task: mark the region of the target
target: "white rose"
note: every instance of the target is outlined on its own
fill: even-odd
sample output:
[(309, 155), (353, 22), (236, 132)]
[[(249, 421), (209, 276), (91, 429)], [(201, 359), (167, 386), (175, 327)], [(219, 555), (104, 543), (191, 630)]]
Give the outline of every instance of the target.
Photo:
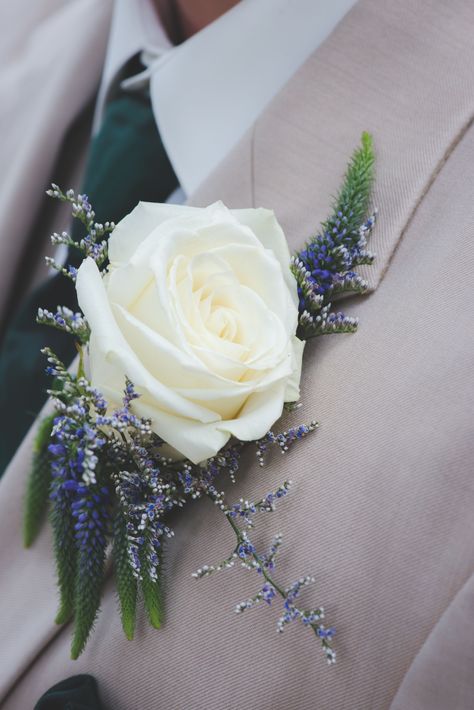
[(79, 302), (91, 328), (89, 355), (92, 384), (114, 405), (120, 404), (126, 375), (141, 396), (132, 404), (135, 414), (151, 419), (153, 431), (180, 453), (196, 464), (216, 454), (232, 436), (247, 441), (262, 437), (281, 415), (284, 402), (298, 400), (303, 342), (296, 338), (298, 303), (296, 282), (289, 269), (290, 257), (284, 234), (273, 213), (264, 209), (229, 210), (220, 202), (203, 209), (141, 202), (114, 230), (109, 245), (110, 267), (103, 279), (94, 261), (88, 257), (79, 268), (76, 286)]

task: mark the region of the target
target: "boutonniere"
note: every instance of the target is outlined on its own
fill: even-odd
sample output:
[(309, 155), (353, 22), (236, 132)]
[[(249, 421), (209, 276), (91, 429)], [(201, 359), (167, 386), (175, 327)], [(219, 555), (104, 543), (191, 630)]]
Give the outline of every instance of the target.
[(161, 567), (167, 539), (173, 536), (168, 513), (195, 498), (209, 496), (235, 533), (235, 544), (224, 561), (199, 567), (193, 574), (198, 579), (238, 564), (256, 572), (259, 581), (256, 595), (236, 605), (238, 614), (262, 603), (280, 608), (278, 631), (297, 619), (315, 634), (329, 663), (334, 663), (333, 626), (326, 626), (322, 606), (304, 610), (297, 601), (302, 588), (314, 581), (309, 574), (284, 587), (275, 569), (282, 536), (276, 534), (267, 551), (258, 550), (251, 540), (254, 521), (259, 514), (273, 511), (291, 487), (288, 479), (258, 500), (230, 502), (222, 490), (226, 476), (233, 482), (238, 474), (244, 447), (253, 446), (260, 465), (271, 465), (272, 449), (284, 452), (318, 428), (316, 422), (297, 424), (284, 432), (274, 428), (284, 408), (297, 409), (303, 349), (309, 340), (323, 334), (354, 332), (358, 321), (332, 309), (331, 300), (342, 292), (363, 293), (367, 286), (354, 269), (374, 259), (365, 246), (376, 217), (368, 215), (374, 160), (371, 136), (363, 133), (361, 146), (353, 153), (331, 216), (297, 254), (290, 256), (285, 237), (272, 211), (264, 209), (229, 210), (220, 202), (205, 208), (142, 203), (117, 225), (98, 223), (86, 196), (52, 186), (49, 195), (72, 205), (72, 214), (84, 224), (87, 236), (76, 244), (67, 233), (53, 235), (53, 242), (78, 249), (84, 257), (78, 270), (47, 261), (75, 283), (81, 314), (59, 307), (55, 313), (39, 309), (38, 322), (66, 331), (77, 341), (78, 365), (71, 371), (46, 347), (49, 374), (55, 379), (50, 394), (54, 411), (39, 426), (25, 504), (24, 537), (27, 547), (33, 542), (49, 502), (60, 602), (56, 623), (74, 622), (71, 656), (76, 659), (84, 649), (99, 610), (107, 556), (110, 545), (123, 628), (127, 638), (133, 639), (137, 604), (141, 597), (151, 624), (157, 629), (162, 622)]

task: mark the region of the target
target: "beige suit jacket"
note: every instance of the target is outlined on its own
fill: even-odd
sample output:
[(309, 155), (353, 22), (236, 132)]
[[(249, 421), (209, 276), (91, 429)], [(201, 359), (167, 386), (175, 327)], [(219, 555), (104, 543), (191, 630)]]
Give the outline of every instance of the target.
[[(88, 140), (88, 122), (76, 121), (96, 92), (104, 59), (113, 0), (0, 0), (0, 166), (0, 334), (8, 317), (31, 278), (31, 272), (46, 246), (43, 235), (50, 230), (68, 229), (67, 211), (54, 209), (44, 194), (52, 178), (65, 184), (76, 184), (81, 165), (78, 158)], [(39, 277), (44, 279), (46, 273), (43, 267)], [(62, 161), (60, 171), (57, 165), (59, 155)], [(70, 130), (75, 132), (65, 140)]]
[(474, 707), (474, 537), (473, 416), (474, 354), (472, 245), (474, 237), (474, 86), (473, 5), (467, 0), (399, 0), (362, 0), (301, 69), (192, 201), (201, 205), (220, 198), (232, 206), (261, 205), (274, 208), (295, 250), (325, 217), (349, 155), (364, 128), (373, 132), (379, 160), (375, 200), (381, 215), (371, 245), (377, 254), (376, 265), (367, 270), (373, 290), (369, 297), (347, 301), (347, 312), (361, 317), (358, 334), (322, 338), (306, 347), (300, 419), (318, 418), (322, 428), (285, 457), (275, 455), (267, 468), (259, 469), (251, 455), (231, 495), (260, 496), (291, 474), (295, 489), (276, 515), (261, 519), (257, 539), (265, 546), (274, 532), (282, 530), (285, 541), (277, 576), (284, 585), (311, 571), (317, 582), (308, 594), (308, 604), (324, 604), (330, 624), (337, 625), (338, 664), (332, 669), (325, 666), (313, 636), (297, 626), (277, 636), (278, 605), (234, 615), (233, 604), (256, 592), (255, 576), (236, 569), (199, 582), (190, 577), (197, 566), (224, 558), (233, 542), (225, 523), (210, 503), (200, 500), (175, 521), (176, 538), (168, 547), (166, 569), (166, 621), (161, 631), (150, 630), (141, 614), (134, 642), (123, 639), (112, 582), (108, 582), (96, 629), (84, 654), (76, 663), (69, 660), (70, 629), (53, 626), (56, 600), (50, 533), (46, 526), (33, 550), (22, 551), (20, 529), (22, 495), (30, 457), (31, 432), (0, 485), (0, 640), (0, 689), (6, 710), (26, 710), (51, 684), (74, 673), (89, 672), (98, 678), (105, 704), (114, 710), (257, 708), (264, 710), (467, 710)]

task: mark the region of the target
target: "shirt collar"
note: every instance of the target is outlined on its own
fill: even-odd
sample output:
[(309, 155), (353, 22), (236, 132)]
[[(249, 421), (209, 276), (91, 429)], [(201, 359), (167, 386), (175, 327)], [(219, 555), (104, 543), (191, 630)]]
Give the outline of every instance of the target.
[(115, 0), (105, 62), (97, 99), (94, 122), (94, 133), (99, 129), (102, 120), (104, 108), (111, 88), (124, 65), (135, 55), (150, 49), (155, 59), (169, 51), (173, 46), (166, 34), (152, 5), (151, 0)]
[(96, 119), (97, 125), (110, 84), (122, 65), (134, 54), (145, 49), (150, 65), (145, 76), (149, 76), (152, 105), (162, 140), (184, 192), (190, 195), (230, 151), (267, 105), (300, 66), (328, 35), (353, 4), (353, 0), (297, 0), (243, 0), (211, 24), (182, 44), (172, 47), (149, 0), (116, 0), (116, 7), (102, 85), (100, 89)]

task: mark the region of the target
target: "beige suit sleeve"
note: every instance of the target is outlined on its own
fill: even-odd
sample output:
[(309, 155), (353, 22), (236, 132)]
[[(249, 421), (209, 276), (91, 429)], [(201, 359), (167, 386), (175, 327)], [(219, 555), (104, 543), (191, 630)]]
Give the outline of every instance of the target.
[(0, 72), (0, 212), (2, 216), (0, 232), (0, 329), (8, 305), (11, 301), (16, 276), (23, 259), (28, 259), (28, 240), (38, 212), (44, 201), (44, 192), (52, 178), (52, 171), (64, 137), (71, 124), (92, 97), (98, 86), (104, 59), (112, 2), (108, 0), (71, 0), (64, 2), (53, 0), (18, 1), (0, 0), (2, 37)]

